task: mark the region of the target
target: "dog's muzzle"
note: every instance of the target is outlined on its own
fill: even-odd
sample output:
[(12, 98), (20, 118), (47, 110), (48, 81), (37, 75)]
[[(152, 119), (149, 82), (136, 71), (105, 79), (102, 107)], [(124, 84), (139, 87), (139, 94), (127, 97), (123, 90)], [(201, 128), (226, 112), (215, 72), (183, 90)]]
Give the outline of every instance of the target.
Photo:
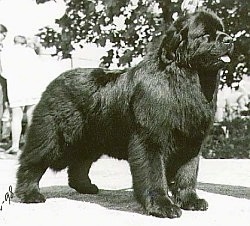
[(218, 31), (217, 34), (216, 41), (218, 41), (219, 42), (224, 44), (222, 45), (225, 45), (227, 50), (225, 54), (220, 57), (220, 61), (221, 60), (226, 63), (229, 63), (231, 60), (229, 56), (230, 54), (233, 50), (234, 46), (233, 42), (233, 38), (227, 34), (223, 32)]

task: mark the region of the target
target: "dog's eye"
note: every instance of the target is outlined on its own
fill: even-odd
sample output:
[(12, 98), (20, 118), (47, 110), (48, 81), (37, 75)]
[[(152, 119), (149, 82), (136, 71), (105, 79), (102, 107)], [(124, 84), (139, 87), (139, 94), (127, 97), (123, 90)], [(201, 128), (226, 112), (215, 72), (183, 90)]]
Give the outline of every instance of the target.
[(197, 38), (201, 40), (203, 42), (210, 42), (211, 38), (209, 34), (204, 34), (197, 37)]
[(202, 37), (205, 42), (209, 42), (210, 40), (210, 35), (208, 34), (203, 35)]

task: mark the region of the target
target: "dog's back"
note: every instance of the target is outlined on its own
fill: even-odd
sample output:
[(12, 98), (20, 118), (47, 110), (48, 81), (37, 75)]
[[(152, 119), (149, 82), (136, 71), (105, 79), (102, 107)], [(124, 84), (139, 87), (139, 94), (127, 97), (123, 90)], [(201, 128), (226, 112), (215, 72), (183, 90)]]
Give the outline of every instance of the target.
[[(63, 152), (70, 152), (70, 155), (78, 155), (86, 158), (89, 156), (99, 156), (105, 153), (120, 159), (127, 159), (127, 152), (130, 129), (132, 128), (131, 121), (129, 114), (129, 99), (127, 91), (126, 82), (122, 81), (127, 78), (123, 70), (89, 69), (80, 69), (80, 68), (65, 72), (49, 84), (34, 112), (33, 117), (33, 122), (29, 131), (33, 135), (27, 136), (27, 144), (24, 151), (25, 152), (32, 148), (31, 141), (39, 138), (35, 136), (51, 136), (46, 139), (50, 141), (55, 145), (50, 148), (45, 149), (51, 153), (46, 153), (42, 150), (36, 155), (44, 155), (47, 161), (51, 162), (51, 167), (55, 169), (60, 169), (66, 166), (67, 163), (62, 160), (63, 164), (58, 164), (56, 157), (63, 155)], [(55, 159), (56, 166), (53, 165), (53, 158), (55, 155)], [(47, 158), (47, 156), (53, 156), (52, 158)], [(54, 140), (59, 141), (55, 144)], [(43, 138), (43, 142), (47, 142)]]

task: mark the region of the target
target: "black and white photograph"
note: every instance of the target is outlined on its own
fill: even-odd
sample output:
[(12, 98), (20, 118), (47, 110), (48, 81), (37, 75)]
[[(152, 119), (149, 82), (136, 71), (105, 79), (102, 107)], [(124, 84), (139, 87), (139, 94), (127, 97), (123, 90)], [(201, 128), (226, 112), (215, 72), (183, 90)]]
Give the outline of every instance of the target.
[(250, 22), (250, 2), (246, 0), (36, 0), (0, 0), (0, 225), (9, 226), (29, 225), (44, 226), (88, 225), (99, 226), (192, 226), (246, 226), (250, 224)]

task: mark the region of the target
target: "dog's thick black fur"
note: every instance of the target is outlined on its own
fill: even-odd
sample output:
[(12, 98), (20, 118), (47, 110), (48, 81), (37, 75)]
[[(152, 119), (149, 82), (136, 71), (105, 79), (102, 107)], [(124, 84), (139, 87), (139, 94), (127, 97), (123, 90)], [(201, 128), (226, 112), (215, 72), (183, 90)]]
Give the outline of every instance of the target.
[[(39, 181), (48, 167), (58, 171), (68, 167), (68, 174), (69, 186), (81, 193), (98, 193), (97, 185), (92, 184), (88, 175), (91, 164), (104, 154), (120, 159), (125, 159), (129, 162), (133, 179), (133, 185), (135, 196), (145, 209), (147, 213), (155, 216), (172, 218), (181, 216), (181, 208), (189, 210), (206, 210), (208, 205), (205, 200), (198, 197), (195, 190), (196, 186), (200, 149), (214, 118), (218, 79), (218, 71), (223, 64), (223, 60), (232, 48), (232, 40), (227, 34), (223, 33), (223, 26), (221, 21), (213, 12), (200, 11), (181, 17), (169, 28), (157, 47), (145, 57), (143, 61), (136, 66), (126, 71), (112, 71), (104, 69), (76, 69), (65, 72), (57, 78), (48, 86), (34, 112), (32, 124), (28, 131), (26, 145), (20, 157), (20, 164), (17, 175), (16, 195), (24, 202), (44, 202), (45, 198), (39, 191)], [(171, 190), (172, 197), (168, 196)]]

